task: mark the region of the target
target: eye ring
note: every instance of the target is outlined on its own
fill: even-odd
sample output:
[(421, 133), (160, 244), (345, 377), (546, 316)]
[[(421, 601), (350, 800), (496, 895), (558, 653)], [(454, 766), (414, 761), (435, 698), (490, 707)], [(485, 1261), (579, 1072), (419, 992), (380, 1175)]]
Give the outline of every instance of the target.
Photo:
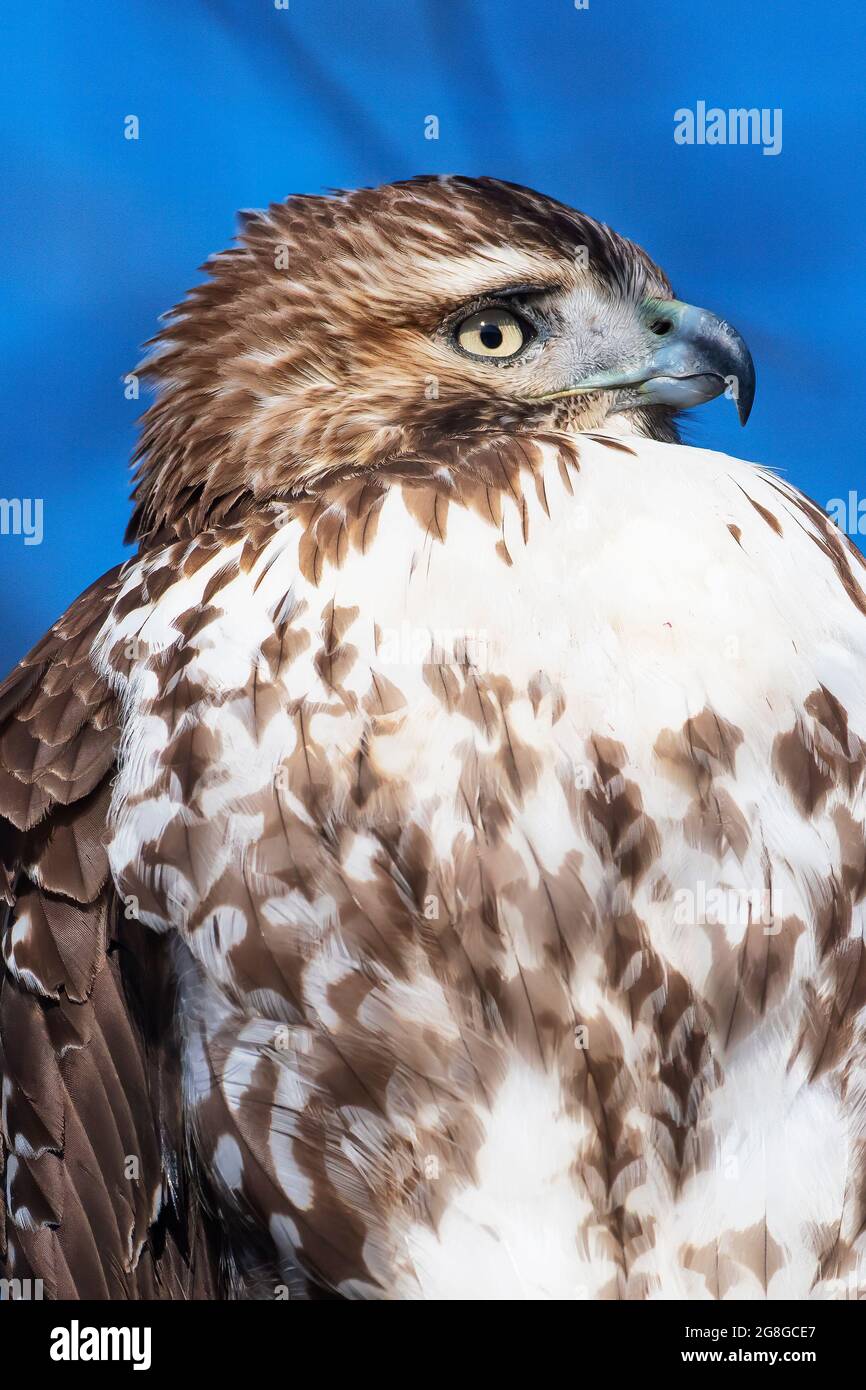
[(502, 306), (492, 305), (473, 312), (457, 324), (454, 333), (455, 342), (461, 352), (477, 360), (509, 361), (514, 359), (532, 339), (534, 334), (529, 325), (511, 310)]

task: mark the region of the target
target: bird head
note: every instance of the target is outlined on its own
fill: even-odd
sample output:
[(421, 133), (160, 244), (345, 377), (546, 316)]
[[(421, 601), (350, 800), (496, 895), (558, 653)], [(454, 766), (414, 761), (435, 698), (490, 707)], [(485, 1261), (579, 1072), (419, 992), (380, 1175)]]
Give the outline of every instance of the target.
[(168, 529), (196, 528), (245, 499), (261, 502), (310, 490), (338, 471), (370, 469), (422, 450), (433, 438), (483, 432), (623, 429), (674, 442), (676, 411), (727, 392), (745, 424), (754, 395), (754, 367), (744, 341), (728, 322), (676, 299), (666, 277), (641, 248), (592, 219), (534, 191), (489, 178), (431, 177), (325, 197), (297, 196), (243, 218), (237, 245), (206, 262), (209, 278), (169, 315), (142, 370), (157, 388), (157, 399), (144, 416), (130, 537), (143, 539)]

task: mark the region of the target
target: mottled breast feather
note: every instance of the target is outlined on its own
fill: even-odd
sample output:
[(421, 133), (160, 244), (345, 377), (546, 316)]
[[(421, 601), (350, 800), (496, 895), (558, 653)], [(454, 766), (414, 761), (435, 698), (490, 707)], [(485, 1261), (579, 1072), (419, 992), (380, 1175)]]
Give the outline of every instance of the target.
[[(153, 952), (176, 990), (181, 1039), (183, 1126), (228, 1240), (237, 1291), (264, 1297), (325, 1291), (349, 1298), (849, 1298), (864, 1286), (864, 779), (866, 596), (862, 559), (816, 507), (769, 473), (721, 455), (630, 437), (468, 433), (360, 473), (333, 474), (299, 497), (225, 506), (209, 530), (152, 544), (79, 603), (7, 685), (1, 751), (13, 921), (4, 934), (4, 1069), (15, 1096), (55, 1093), (24, 1078), (19, 1040), (121, 987), (105, 938), (129, 939), (139, 980)], [(3, 1120), (13, 1179), (41, 1154), (63, 1173), (62, 1113), (93, 1140), (103, 1125), (66, 1088), (48, 1110)], [(31, 1052), (51, 1076), (99, 1051), (62, 1031)], [(119, 1085), (154, 1104), (148, 1045), (138, 1029)], [(36, 1257), (23, 1187), (6, 1222), (30, 1268)], [(110, 1219), (149, 1251), (147, 1216), (125, 1208)], [(202, 1268), (189, 1239), (169, 1263), (178, 1281)], [(40, 1218), (55, 1242), (64, 1228), (55, 1209)]]

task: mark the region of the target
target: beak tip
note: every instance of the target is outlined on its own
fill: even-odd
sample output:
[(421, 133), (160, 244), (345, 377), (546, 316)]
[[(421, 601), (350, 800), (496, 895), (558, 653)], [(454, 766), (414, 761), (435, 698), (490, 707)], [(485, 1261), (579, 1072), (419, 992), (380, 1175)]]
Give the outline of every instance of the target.
[(745, 392), (741, 392), (736, 401), (737, 410), (741, 427), (745, 427), (750, 417), (754, 401), (755, 388), (753, 379), (749, 384), (749, 389)]

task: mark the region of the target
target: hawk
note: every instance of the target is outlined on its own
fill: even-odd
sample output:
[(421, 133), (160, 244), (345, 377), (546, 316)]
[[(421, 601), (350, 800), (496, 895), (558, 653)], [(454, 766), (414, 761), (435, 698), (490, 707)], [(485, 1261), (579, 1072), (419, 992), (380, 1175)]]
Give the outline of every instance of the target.
[(764, 468), (678, 443), (677, 412), (727, 391), (745, 423), (754, 393), (754, 366), (740, 334), (710, 312), (682, 303), (644, 251), (594, 220), (533, 191), (487, 178), (424, 177), (371, 190), (292, 198), (253, 215), (154, 339), (129, 534), (137, 552), (76, 600), (0, 688), (0, 814), (2, 818), (2, 1271), (8, 1281), (42, 1279), (47, 1298), (615, 1299), (852, 1298), (862, 1289), (864, 1252), (866, 575), (862, 558), (817, 506)]

